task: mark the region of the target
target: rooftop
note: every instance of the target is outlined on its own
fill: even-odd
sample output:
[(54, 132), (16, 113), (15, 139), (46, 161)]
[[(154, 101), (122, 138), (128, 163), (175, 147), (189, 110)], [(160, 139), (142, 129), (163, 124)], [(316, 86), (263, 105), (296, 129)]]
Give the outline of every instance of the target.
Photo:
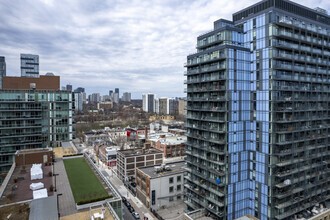
[(51, 196), (49, 197), (38, 199), (32, 200), (31, 204), (30, 205), (30, 211), (29, 220), (36, 220), (40, 219), (57, 220), (58, 218), (57, 201), (57, 197), (55, 196)]
[(16, 155), (21, 154), (28, 154), (26, 153), (30, 154), (33, 153), (48, 152), (53, 151), (53, 149), (51, 148), (37, 148), (33, 149), (28, 149), (15, 151), (17, 152), (15, 153)]
[[(150, 133), (148, 136), (148, 140), (156, 142), (159, 141), (162, 143), (160, 144), (169, 145), (177, 145), (183, 143), (184, 143), (187, 141), (187, 137), (182, 135), (178, 135), (171, 133), (167, 132), (163, 132), (165, 133)], [(179, 128), (178, 130), (180, 130)]]
[(162, 154), (164, 153), (160, 150), (153, 148), (151, 148), (144, 150), (141, 148), (135, 148), (137, 149), (133, 149), (121, 150), (117, 151), (118, 154), (123, 154), (127, 157), (133, 156), (137, 156), (151, 154)]
[(53, 177), (48, 175), (51, 170), (52, 172), (52, 166), (46, 166), (42, 165), (43, 179), (31, 180), (30, 170), (33, 165), (26, 165), (24, 166), (17, 166), (14, 170), (4, 191), (3, 195), (0, 199), (0, 205), (7, 204), (24, 201), (33, 199), (33, 192), (30, 188), (31, 183), (35, 183), (42, 182), (47, 190), (48, 196), (54, 195), (52, 191), (50, 191), (50, 187), (53, 183)]
[(163, 169), (163, 170), (157, 172), (157, 171), (155, 170), (160, 168), (160, 166), (149, 166), (145, 167), (137, 168), (138, 169), (147, 175), (151, 178), (157, 178), (165, 176), (168, 176), (176, 174), (185, 172), (186, 163), (185, 161), (181, 161), (179, 162), (169, 163), (165, 165), (165, 168), (168, 166), (168, 169)]

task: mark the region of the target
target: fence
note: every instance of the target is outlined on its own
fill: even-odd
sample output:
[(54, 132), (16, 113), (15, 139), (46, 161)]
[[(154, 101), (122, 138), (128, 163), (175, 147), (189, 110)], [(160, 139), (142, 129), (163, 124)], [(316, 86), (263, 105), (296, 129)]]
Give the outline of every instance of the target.
[(111, 184), (107, 179), (100, 171), (99, 169), (90, 158), (87, 154), (84, 154), (85, 158), (87, 158), (87, 159), (99, 175), (107, 186), (108, 186), (112, 193), (113, 193), (114, 197), (111, 199), (109, 200), (114, 200), (120, 198), (121, 198), (121, 197), (117, 191)]
[(8, 173), (7, 174), (7, 175), (0, 188), (0, 198), (1, 198), (4, 192), (11, 177), (16, 167), (16, 163), (14, 162), (11, 167)]

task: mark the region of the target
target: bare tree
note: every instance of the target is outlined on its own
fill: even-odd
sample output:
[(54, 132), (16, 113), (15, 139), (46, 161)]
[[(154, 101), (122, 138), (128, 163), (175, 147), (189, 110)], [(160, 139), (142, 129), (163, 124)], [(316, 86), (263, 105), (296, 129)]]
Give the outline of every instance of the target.
[(113, 137), (112, 136), (111, 140), (115, 145), (120, 147), (120, 150), (124, 150), (124, 147), (127, 142), (127, 137), (123, 135), (117, 135)]

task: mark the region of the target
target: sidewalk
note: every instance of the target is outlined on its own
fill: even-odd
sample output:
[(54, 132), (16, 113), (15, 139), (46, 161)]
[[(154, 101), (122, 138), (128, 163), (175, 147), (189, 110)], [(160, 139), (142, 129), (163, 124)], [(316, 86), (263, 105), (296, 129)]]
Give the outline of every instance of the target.
[(121, 196), (123, 196), (127, 198), (130, 202), (133, 207), (134, 207), (135, 211), (139, 213), (141, 219), (145, 218), (143, 217), (148, 217), (148, 220), (158, 220), (141, 201), (134, 196), (128, 191), (124, 185), (114, 173), (112, 173), (112, 170), (105, 169), (101, 169), (103, 174), (107, 173), (105, 175), (111, 183), (117, 189)]

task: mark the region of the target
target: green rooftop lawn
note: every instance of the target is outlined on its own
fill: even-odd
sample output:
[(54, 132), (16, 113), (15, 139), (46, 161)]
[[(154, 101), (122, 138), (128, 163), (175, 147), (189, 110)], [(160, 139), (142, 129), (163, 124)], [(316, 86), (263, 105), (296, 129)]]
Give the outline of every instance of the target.
[(76, 203), (80, 204), (87, 203), (95, 201), (104, 199), (109, 196), (108, 194), (92, 170), (87, 163), (84, 158), (76, 158), (74, 159), (69, 159), (63, 160), (72, 191), (74, 198)]

